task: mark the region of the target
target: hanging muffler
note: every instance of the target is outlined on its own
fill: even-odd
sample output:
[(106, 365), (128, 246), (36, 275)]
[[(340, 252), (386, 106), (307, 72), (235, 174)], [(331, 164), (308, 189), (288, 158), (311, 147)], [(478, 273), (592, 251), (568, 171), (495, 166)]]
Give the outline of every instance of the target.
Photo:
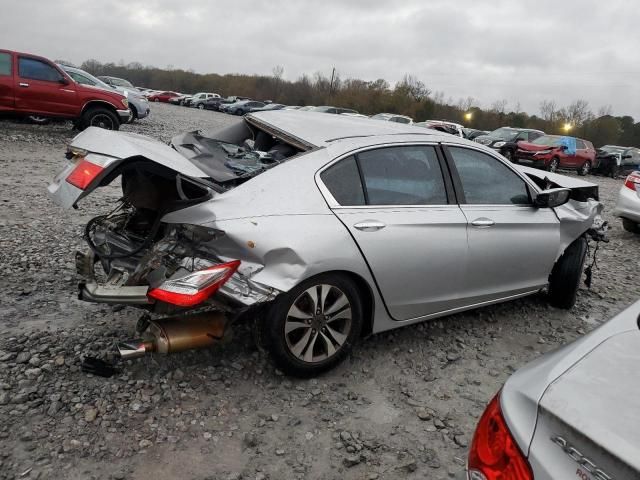
[(220, 312), (205, 312), (197, 314), (179, 317), (172, 317), (156, 320), (151, 320), (143, 338), (119, 343), (117, 347), (121, 358), (125, 360), (141, 357), (148, 353), (156, 353), (165, 354), (210, 347), (224, 338), (227, 321), (226, 317)]

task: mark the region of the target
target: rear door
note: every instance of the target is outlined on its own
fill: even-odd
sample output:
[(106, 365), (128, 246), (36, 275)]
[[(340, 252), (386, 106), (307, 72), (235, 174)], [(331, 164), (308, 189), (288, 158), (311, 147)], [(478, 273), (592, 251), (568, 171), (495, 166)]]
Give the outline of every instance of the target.
[(532, 201), (533, 188), (508, 164), (489, 154), (475, 148), (451, 145), (445, 148), (454, 179), (459, 203), (466, 219), (469, 245), (468, 272), (464, 283), (472, 304), (516, 295), (534, 290), (546, 285), (560, 245), (559, 221), (551, 208), (535, 208)]
[(75, 83), (71, 82), (52, 64), (42, 59), (20, 55), (17, 59), (17, 74), (15, 78), (15, 102), (17, 110), (29, 113), (45, 114), (59, 116), (77, 116), (80, 109), (77, 103)]
[(361, 151), (338, 161), (320, 174), (320, 180), (333, 196), (329, 202), (334, 212), (349, 231), (359, 247), (371, 270), (390, 314), (395, 320), (407, 320), (459, 307), (465, 304), (465, 295), (461, 287), (465, 277), (467, 252), (466, 218), (452, 197), (450, 178), (443, 175), (442, 160), (435, 145), (404, 145), (383, 147)]
[(578, 168), (582, 166), (585, 162), (585, 161), (589, 160), (587, 149), (584, 141), (580, 139), (576, 139), (576, 154), (572, 159), (569, 155), (568, 161), (568, 165)]
[(15, 107), (14, 98), (13, 61), (13, 57), (12, 53), (0, 51), (0, 111), (7, 110), (13, 110)]

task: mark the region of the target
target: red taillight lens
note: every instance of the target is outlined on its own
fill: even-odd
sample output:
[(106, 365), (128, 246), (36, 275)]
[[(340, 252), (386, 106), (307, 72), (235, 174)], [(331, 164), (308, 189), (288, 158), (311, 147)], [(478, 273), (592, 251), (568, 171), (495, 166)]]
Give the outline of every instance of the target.
[(203, 302), (219, 289), (237, 270), (240, 264), (240, 260), (235, 260), (230, 262), (218, 265), (196, 272), (191, 273), (181, 278), (177, 279), (166, 280), (161, 286), (148, 292), (148, 296), (157, 300), (179, 306), (185, 307), (189, 307), (197, 305)]
[(512, 436), (501, 413), (499, 393), (490, 402), (477, 425), (468, 459), (468, 467), (470, 478), (476, 480), (533, 480), (533, 475), (527, 460), (520, 450)]
[(640, 186), (640, 173), (634, 172), (627, 176), (624, 183), (625, 187), (629, 188), (635, 191), (637, 186)]
[(82, 159), (71, 173), (66, 179), (67, 182), (84, 191), (87, 187), (104, 169), (103, 167)]

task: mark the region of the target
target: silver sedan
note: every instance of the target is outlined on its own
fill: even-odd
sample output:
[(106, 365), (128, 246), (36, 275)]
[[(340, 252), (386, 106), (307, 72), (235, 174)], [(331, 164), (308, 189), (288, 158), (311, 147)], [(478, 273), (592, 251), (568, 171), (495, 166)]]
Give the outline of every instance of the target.
[(634, 172), (626, 177), (623, 187), (620, 190), (617, 204), (615, 209), (614, 214), (622, 219), (624, 229), (633, 233), (640, 233), (640, 172)]
[(561, 480), (571, 478), (590, 480), (640, 479), (640, 445), (638, 439), (640, 424), (640, 381), (638, 373), (640, 358), (640, 331), (638, 327), (640, 301), (596, 330), (559, 350), (549, 353), (518, 371), (509, 378), (501, 391), (489, 404), (478, 424), (468, 459), (468, 480), (508, 478), (524, 480)]
[[(228, 323), (247, 317), (255, 321), (256, 337), (268, 348), (278, 366), (289, 374), (312, 376), (338, 364), (361, 336), (532, 294), (548, 286), (551, 304), (566, 309), (574, 304), (587, 250), (587, 235), (602, 209), (596, 184), (513, 165), (492, 150), (462, 138), (397, 123), (289, 110), (252, 114), (217, 132), (191, 132), (174, 138), (169, 146), (142, 136), (91, 129), (74, 138), (70, 149), (73, 160), (48, 188), (58, 203), (68, 208), (95, 189), (122, 175), (123, 199), (111, 213), (94, 218), (86, 227), (87, 251), (77, 253), (78, 270), (87, 277), (80, 286), (83, 300), (134, 305), (158, 313), (174, 312), (182, 321), (165, 320), (145, 332), (146, 338), (129, 344), (121, 352), (131, 357), (149, 351), (172, 351), (209, 344), (220, 332), (206, 332), (206, 321), (199, 317), (188, 330), (187, 312), (208, 305), (224, 312)], [(109, 278), (101, 283), (92, 269), (99, 262)]]

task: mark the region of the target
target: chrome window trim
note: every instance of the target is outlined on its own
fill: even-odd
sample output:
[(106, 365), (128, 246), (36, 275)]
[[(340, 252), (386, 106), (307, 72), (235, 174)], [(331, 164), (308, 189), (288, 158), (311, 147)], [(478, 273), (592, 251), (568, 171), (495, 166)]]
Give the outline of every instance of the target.
[(351, 206), (339, 204), (333, 196), (322, 180), (320, 176), (323, 172), (335, 164), (344, 159), (367, 151), (390, 147), (413, 146), (428, 146), (437, 148), (441, 142), (422, 142), (410, 141), (408, 142), (384, 143), (358, 148), (342, 154), (332, 160), (316, 171), (314, 178), (315, 182), (328, 205), (332, 209), (372, 209), (383, 208), (387, 209), (392, 208), (418, 208), (452, 206), (458, 207), (458, 204), (447, 204), (435, 205), (431, 204), (423, 205), (355, 205)]

